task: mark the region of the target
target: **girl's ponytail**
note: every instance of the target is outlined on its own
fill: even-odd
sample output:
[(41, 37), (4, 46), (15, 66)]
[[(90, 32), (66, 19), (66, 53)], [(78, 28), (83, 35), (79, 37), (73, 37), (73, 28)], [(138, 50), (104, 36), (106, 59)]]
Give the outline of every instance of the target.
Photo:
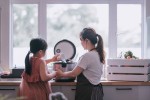
[(26, 74), (31, 75), (32, 68), (31, 65), (30, 61), (29, 56), (31, 52), (29, 51), (26, 56), (25, 59), (25, 73), (28, 73)]

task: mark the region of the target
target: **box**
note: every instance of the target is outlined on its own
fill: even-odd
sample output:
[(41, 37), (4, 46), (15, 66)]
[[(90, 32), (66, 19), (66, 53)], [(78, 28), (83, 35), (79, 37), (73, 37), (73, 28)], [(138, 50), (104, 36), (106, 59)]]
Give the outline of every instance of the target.
[(120, 81), (118, 80), (123, 81), (149, 81), (150, 79), (150, 59), (130, 59), (132, 60), (124, 59), (108, 59), (107, 62), (107, 80), (111, 80), (115, 81), (113, 80)]

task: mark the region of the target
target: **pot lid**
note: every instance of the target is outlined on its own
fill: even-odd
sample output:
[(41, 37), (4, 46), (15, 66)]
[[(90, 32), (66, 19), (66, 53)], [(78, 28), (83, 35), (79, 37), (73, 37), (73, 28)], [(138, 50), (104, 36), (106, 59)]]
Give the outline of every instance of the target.
[(60, 41), (55, 45), (54, 50), (54, 54), (60, 54), (60, 53), (64, 54), (66, 60), (67, 59), (73, 59), (76, 53), (76, 48), (74, 44), (70, 41), (65, 39), (64, 39)]

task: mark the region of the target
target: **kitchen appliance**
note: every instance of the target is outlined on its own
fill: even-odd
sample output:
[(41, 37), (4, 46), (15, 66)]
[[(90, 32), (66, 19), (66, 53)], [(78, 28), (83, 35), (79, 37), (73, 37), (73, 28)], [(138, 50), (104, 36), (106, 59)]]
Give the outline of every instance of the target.
[(21, 78), (21, 74), (23, 73), (24, 69), (22, 68), (13, 68), (12, 71), (12, 73), (7, 75), (3, 74), (5, 75), (1, 75), (1, 78)]
[[(55, 64), (60, 64), (60, 69), (64, 72), (70, 71), (73, 70), (76, 64), (76, 62), (72, 61), (76, 54), (76, 48), (74, 44), (70, 41), (65, 39), (64, 39), (60, 41), (54, 46), (54, 53), (55, 55), (58, 54), (60, 55), (60, 61), (57, 61), (52, 64), (55, 66)], [(75, 79), (75, 77), (71, 78), (72, 77), (62, 77), (60, 78), (55, 78), (55, 81), (58, 82), (73, 82)]]

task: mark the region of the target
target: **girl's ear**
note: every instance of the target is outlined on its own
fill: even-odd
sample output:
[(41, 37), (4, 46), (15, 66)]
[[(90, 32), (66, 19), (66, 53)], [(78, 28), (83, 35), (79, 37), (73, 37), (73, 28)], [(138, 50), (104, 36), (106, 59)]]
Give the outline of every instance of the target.
[(39, 54), (42, 54), (42, 50), (39, 50)]
[(90, 40), (86, 39), (84, 40), (87, 42)]
[(39, 52), (42, 52), (42, 50), (39, 50)]

